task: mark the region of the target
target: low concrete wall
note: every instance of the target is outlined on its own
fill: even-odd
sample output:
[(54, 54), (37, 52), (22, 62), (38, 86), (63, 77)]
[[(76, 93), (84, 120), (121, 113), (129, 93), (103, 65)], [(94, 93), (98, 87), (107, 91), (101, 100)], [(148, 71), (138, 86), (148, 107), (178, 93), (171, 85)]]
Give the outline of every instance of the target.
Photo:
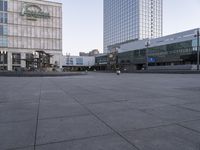
[(197, 69), (197, 65), (173, 65), (169, 66), (149, 66), (149, 70), (196, 70)]
[(87, 75), (87, 73), (85, 72), (0, 72), (0, 76), (9, 77), (49, 77), (64, 76), (72, 76), (83, 75)]

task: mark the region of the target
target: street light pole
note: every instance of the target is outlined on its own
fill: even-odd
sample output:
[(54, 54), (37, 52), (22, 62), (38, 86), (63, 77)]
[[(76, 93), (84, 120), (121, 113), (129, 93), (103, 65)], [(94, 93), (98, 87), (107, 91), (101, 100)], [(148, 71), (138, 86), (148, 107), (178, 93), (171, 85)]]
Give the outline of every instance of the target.
[[(1, 62), (4, 63), (4, 59), (3, 56), (4, 58), (3, 51), (0, 51), (1, 58), (2, 58)], [(4, 68), (4, 65), (3, 66)]]
[(199, 64), (200, 66), (200, 62), (198, 61), (200, 61), (199, 48), (199, 35), (200, 37), (199, 28), (197, 31), (197, 70), (198, 72), (200, 68)]
[(149, 67), (148, 60), (148, 53), (150, 44), (150, 40), (148, 39), (145, 44), (146, 48), (146, 70), (148, 70), (148, 65)]
[(0, 55), (1, 53), (2, 55), (3, 62), (2, 60), (3, 64), (3, 72), (5, 70), (4, 66), (5, 62), (5, 56), (7, 53), (7, 51), (0, 51)]
[(5, 55), (6, 51), (4, 52), (3, 53), (3, 72), (5, 70), (4, 66), (5, 62)]

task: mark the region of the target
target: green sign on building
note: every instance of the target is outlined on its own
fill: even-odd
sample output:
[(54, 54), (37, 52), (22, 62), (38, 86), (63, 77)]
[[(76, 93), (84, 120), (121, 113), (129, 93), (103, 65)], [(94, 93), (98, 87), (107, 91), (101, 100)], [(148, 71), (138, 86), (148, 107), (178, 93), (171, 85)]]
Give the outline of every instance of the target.
[(50, 14), (42, 11), (42, 9), (38, 6), (34, 4), (25, 3), (23, 7), (22, 6), (21, 16), (26, 16), (28, 20), (33, 20), (35, 21), (39, 18), (48, 19), (50, 18)]

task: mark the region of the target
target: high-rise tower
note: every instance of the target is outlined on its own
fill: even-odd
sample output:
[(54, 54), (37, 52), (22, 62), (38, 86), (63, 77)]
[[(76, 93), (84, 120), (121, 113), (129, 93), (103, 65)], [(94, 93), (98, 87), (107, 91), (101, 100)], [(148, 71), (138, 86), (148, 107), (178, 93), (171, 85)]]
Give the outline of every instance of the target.
[(148, 38), (154, 38), (162, 36), (163, 25), (162, 21), (163, 17), (162, 9), (163, 5), (163, 0), (104, 0), (104, 53), (107, 53), (108, 51), (107, 47), (115, 44), (125, 42), (131, 40), (138, 40)]

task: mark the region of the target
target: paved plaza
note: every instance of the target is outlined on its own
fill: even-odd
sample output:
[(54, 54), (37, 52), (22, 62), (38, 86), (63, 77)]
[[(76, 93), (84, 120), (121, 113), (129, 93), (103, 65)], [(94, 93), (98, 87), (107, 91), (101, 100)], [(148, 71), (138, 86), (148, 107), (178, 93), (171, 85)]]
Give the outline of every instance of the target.
[(88, 73), (88, 75), (65, 77), (6, 77), (0, 77), (0, 150), (200, 150), (200, 74), (122, 74), (119, 76), (111, 73), (107, 74), (103, 73)]

